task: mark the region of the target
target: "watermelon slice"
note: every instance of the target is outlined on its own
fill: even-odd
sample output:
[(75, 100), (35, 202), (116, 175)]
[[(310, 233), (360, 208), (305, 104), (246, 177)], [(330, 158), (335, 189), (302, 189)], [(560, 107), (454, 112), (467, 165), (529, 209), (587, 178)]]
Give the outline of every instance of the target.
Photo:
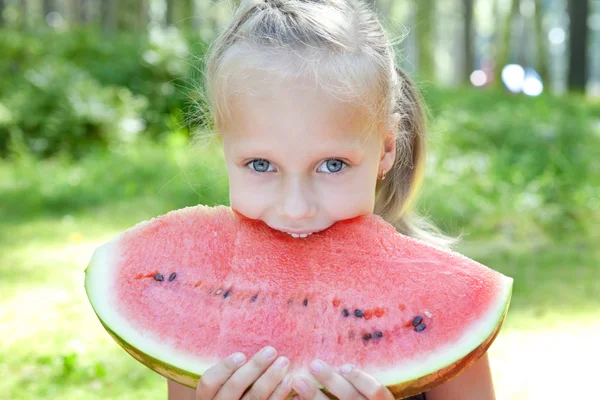
[(262, 222), (247, 219), (229, 208), (197, 206), (174, 211), (130, 228), (96, 250), (86, 271), (85, 286), (91, 304), (104, 327), (123, 348), (139, 361), (164, 376), (194, 388), (200, 375), (219, 360), (239, 350), (250, 356), (267, 344), (291, 360), (291, 374), (309, 377), (308, 364), (317, 357), (335, 366), (350, 362), (372, 374), (399, 398), (419, 393), (450, 379), (483, 355), (498, 333), (508, 309), (513, 280), (466, 257), (402, 235), (379, 217), (371, 215), (340, 222), (325, 230), (302, 239), (272, 229)]

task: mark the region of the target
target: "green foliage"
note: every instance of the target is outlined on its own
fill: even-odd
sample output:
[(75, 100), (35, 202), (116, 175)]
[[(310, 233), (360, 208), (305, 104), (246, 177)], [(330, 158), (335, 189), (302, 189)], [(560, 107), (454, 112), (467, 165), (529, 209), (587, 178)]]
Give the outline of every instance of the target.
[(130, 142), (143, 127), (140, 113), (146, 106), (146, 100), (142, 97), (135, 97), (127, 88), (112, 86), (102, 86), (87, 73), (74, 65), (52, 59), (28, 69), (21, 78), (14, 81), (10, 90), (2, 100), (8, 116), (0, 121), (0, 135), (11, 138), (13, 146), (24, 146), (35, 155), (48, 156), (61, 151), (78, 157), (87, 151), (90, 146), (100, 144), (107, 145)]
[(106, 38), (96, 30), (88, 29), (66, 32), (43, 30), (26, 33), (5, 29), (0, 37), (0, 52), (4, 55), (0, 61), (0, 73), (13, 79), (0, 81), (0, 156), (6, 156), (10, 146), (23, 146), (38, 156), (47, 156), (63, 151), (78, 158), (88, 146), (108, 146), (133, 140), (137, 134), (161, 140), (172, 130), (167, 122), (175, 120), (178, 127), (184, 127), (193, 120), (201, 101), (201, 84), (196, 63), (205, 50), (205, 45), (195, 38), (183, 38), (177, 30), (152, 26), (145, 35), (122, 33)]
[[(0, 162), (0, 188), (3, 206), (0, 210), (0, 220), (27, 220), (48, 216), (62, 216), (115, 204), (124, 204), (148, 200), (147, 207), (154, 209), (158, 213), (200, 203), (212, 205), (225, 203), (227, 199), (227, 180), (220, 150), (213, 143), (198, 149), (189, 148), (184, 132), (173, 133), (161, 146), (141, 139), (133, 146), (113, 146), (108, 152), (101, 149), (92, 150), (75, 163), (66, 155), (54, 157), (41, 161), (27, 153), (14, 155), (9, 162)], [(162, 208), (156, 209), (158, 203)]]
[(600, 187), (600, 161), (591, 149), (600, 149), (600, 136), (596, 125), (600, 119), (600, 107), (577, 97), (556, 98), (548, 96), (536, 98), (516, 97), (499, 92), (466, 90), (431, 90), (425, 92), (431, 115), (431, 154), (429, 158), (428, 174), (424, 188), (424, 205), (436, 220), (455, 232), (464, 227), (467, 232), (496, 233), (526, 237), (544, 232), (559, 235), (570, 229), (584, 231), (598, 218)]

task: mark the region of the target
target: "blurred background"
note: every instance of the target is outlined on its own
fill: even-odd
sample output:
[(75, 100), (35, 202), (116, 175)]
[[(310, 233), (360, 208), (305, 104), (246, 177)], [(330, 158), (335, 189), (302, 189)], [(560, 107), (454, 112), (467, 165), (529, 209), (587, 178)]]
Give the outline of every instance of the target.
[[(86, 300), (82, 273), (95, 247), (129, 226), (172, 209), (197, 204), (227, 204), (227, 179), (217, 141), (196, 145), (190, 138), (209, 126), (202, 94), (202, 58), (209, 43), (228, 19), (236, 2), (201, 0), (0, 0), (0, 322), (0, 399), (165, 399), (165, 380), (140, 365), (117, 346), (102, 329)], [(428, 106), (431, 136), (426, 179), (417, 207), (449, 234), (465, 234), (458, 251), (515, 278), (512, 305), (503, 331), (490, 350), (498, 399), (547, 399), (588, 398), (600, 345), (600, 0), (381, 0), (371, 1), (380, 11), (400, 53), (399, 63), (417, 80)]]

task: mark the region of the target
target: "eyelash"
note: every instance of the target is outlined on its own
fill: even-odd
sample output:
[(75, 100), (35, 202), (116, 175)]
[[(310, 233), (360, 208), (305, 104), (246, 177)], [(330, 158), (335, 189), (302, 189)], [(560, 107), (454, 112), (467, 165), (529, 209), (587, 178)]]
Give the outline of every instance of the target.
[[(260, 174), (268, 172), (276, 172), (276, 170), (274, 171), (258, 171), (255, 169), (253, 167), (254, 162), (259, 161), (263, 161), (267, 162), (271, 166), (273, 166), (272, 163), (267, 160), (263, 159), (253, 159), (246, 163), (246, 167), (250, 168), (253, 172)], [(332, 175), (341, 173), (344, 169), (348, 167), (348, 163), (340, 159), (334, 158), (324, 160), (317, 169), (320, 169), (320, 167), (329, 161), (334, 160), (339, 161), (342, 163), (342, 167), (339, 171), (333, 172), (327, 172), (327, 174), (331, 174)]]

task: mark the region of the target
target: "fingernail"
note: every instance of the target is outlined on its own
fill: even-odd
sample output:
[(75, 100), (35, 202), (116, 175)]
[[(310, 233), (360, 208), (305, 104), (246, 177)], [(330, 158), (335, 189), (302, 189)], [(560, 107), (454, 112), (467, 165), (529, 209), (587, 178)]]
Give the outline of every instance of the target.
[(324, 367), (324, 364), (319, 360), (314, 360), (310, 365), (312, 372), (318, 374), (323, 371)]
[(294, 381), (293, 387), (299, 394), (304, 395), (302, 394), (307, 394), (308, 389), (308, 385), (306, 383), (303, 378), (296, 378)]
[(237, 365), (241, 365), (244, 363), (245, 359), (245, 355), (242, 353), (235, 353), (232, 357), (233, 362)]
[(272, 347), (268, 346), (262, 350), (261, 354), (264, 358), (268, 360), (274, 358), (276, 354), (275, 349)]
[(344, 375), (348, 374), (354, 367), (353, 365), (349, 364), (344, 364), (340, 369), (341, 373)]
[(280, 357), (275, 361), (274, 366), (276, 368), (282, 369), (284, 368), (289, 364), (289, 360), (285, 357)]

